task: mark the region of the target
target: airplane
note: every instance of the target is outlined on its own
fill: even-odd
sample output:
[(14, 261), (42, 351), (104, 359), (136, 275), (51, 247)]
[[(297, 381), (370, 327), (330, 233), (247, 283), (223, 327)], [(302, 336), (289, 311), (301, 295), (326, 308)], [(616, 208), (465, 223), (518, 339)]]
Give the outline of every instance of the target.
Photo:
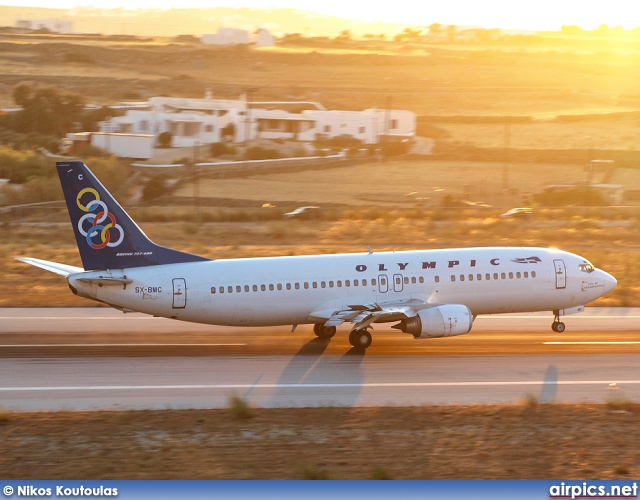
[(395, 323), (392, 327), (419, 339), (454, 336), (468, 334), (477, 315), (542, 311), (553, 311), (552, 331), (559, 332), (566, 330), (560, 317), (583, 311), (585, 304), (611, 291), (617, 283), (615, 278), (580, 256), (552, 248), (522, 247), (486, 247), (387, 252), (368, 251), (364, 253), (215, 260), (156, 245), (150, 240), (82, 161), (57, 161), (57, 167), (83, 268), (32, 258), (17, 258), (24, 262), (64, 276), (73, 294), (103, 303), (125, 312), (137, 312), (178, 320), (228, 326), (274, 326), (312, 324), (316, 337), (331, 339), (340, 325), (350, 323), (349, 342), (355, 347), (365, 349), (372, 344), (371, 331), (375, 323)]

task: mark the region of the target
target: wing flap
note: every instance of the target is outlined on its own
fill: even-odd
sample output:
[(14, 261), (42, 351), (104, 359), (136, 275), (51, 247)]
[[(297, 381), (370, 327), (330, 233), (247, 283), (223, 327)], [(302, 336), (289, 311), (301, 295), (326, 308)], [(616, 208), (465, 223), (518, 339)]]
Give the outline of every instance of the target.
[(426, 302), (416, 299), (408, 299), (408, 300), (379, 303), (349, 305), (348, 309), (335, 312), (331, 316), (324, 324), (326, 326), (338, 326), (345, 322), (351, 322), (353, 326), (351, 330), (359, 330), (369, 328), (373, 323), (380, 322), (388, 322), (397, 321), (416, 316), (418, 311), (428, 306)]

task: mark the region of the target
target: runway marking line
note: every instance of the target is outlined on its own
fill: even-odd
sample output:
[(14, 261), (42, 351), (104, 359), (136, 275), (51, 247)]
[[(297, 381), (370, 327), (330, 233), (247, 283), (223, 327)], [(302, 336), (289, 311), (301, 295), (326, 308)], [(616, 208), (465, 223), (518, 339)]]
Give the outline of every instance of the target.
[(242, 343), (181, 343), (168, 344), (148, 343), (138, 343), (134, 344), (130, 343), (89, 343), (87, 344), (22, 344), (0, 345), (0, 348), (17, 347), (99, 347), (178, 347), (201, 346), (245, 346), (248, 344)]
[(544, 345), (635, 345), (640, 344), (640, 341), (554, 341), (550, 342), (543, 342)]
[(640, 385), (640, 380), (611, 380), (599, 381), (528, 381), (480, 382), (452, 382), (382, 383), (345, 383), (341, 384), (327, 383), (273, 384), (200, 384), (178, 385), (152, 385), (130, 386), (66, 386), (48, 387), (44, 386), (38, 387), (8, 387), (0, 388), (0, 392), (55, 391), (110, 390), (139, 390), (198, 389), (296, 389), (303, 388), (307, 389), (322, 388), (356, 388), (425, 387), (503, 386), (578, 385), (604, 385), (608, 386), (615, 382), (617, 388), (624, 384), (631, 385)]
[(18, 320), (153, 320), (168, 319), (163, 317), (143, 316), (122, 317), (104, 316), (103, 317), (97, 316), (47, 316), (43, 317), (33, 316), (0, 316), (5, 319)]

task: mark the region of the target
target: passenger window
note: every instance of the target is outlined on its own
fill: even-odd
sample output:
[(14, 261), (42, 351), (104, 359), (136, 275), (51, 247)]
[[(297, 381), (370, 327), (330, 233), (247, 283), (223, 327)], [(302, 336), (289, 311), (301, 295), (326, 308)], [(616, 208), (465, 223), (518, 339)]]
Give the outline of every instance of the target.
[(482, 276), (481, 274), (477, 274), (477, 279), (478, 281), (482, 280)]
[(326, 282), (324, 281), (321, 282), (321, 287), (324, 288), (326, 288)]
[(469, 274), (469, 281), (473, 281), (474, 277), (473, 274)]
[[(409, 284), (409, 279), (410, 278), (406, 277), (404, 279), (404, 284), (407, 285)], [(415, 282), (415, 277), (414, 279), (414, 284)]]
[(219, 292), (222, 293), (224, 293), (224, 287), (222, 286), (219, 287)]
[(455, 275), (451, 275), (451, 281), (454, 282), (456, 281)]
[(490, 273), (486, 273), (485, 278), (486, 280), (490, 280), (491, 278), (491, 277)]
[(501, 279), (506, 279), (506, 273), (502, 272), (504, 273), (501, 273)]
[(521, 273), (519, 272), (516, 273), (516, 278), (519, 279), (521, 278)]
[(420, 276), (419, 279), (419, 283), (422, 283), (420, 284), (424, 283), (424, 277)]
[(460, 275), (460, 281), (465, 281), (465, 279), (464, 275)]
[(514, 275), (513, 276), (513, 272), (509, 272), (509, 279), (513, 279)]
[(317, 289), (318, 285), (317, 287), (317, 282), (313, 282), (313, 283), (312, 285), (314, 289)]
[(524, 274), (524, 278), (528, 278), (529, 277), (528, 272), (525, 271)]
[[(387, 285), (386, 284), (386, 280), (385, 278), (381, 278), (380, 280), (380, 284), (383, 286)], [(375, 285), (374, 280), (372, 280), (372, 284)]]
[(355, 287), (359, 286), (359, 283), (357, 279), (355, 279), (354, 282), (354, 286), (357, 286)]
[(277, 290), (281, 291), (283, 289), (282, 284), (278, 283), (280, 284), (277, 284)]
[(249, 285), (245, 285), (244, 287), (244, 291), (247, 292), (251, 291), (250, 290), (250, 289)]
[(214, 294), (216, 293), (216, 289), (215, 287), (211, 287), (211, 293)]
[(274, 291), (274, 286), (273, 284), (269, 284), (269, 291)]
[(232, 293), (233, 292), (233, 288), (232, 286), (228, 286), (228, 293)]
[(436, 283), (439, 283), (440, 280), (439, 276), (435, 276), (435, 277), (434, 279)]
[(531, 272), (531, 277), (534, 278), (536, 278), (536, 272), (534, 271)]
[(253, 287), (253, 292), (257, 292), (258, 290), (258, 286), (254, 284)]
[(295, 289), (298, 290), (300, 289), (300, 284), (296, 282), (295, 285)]
[(261, 286), (261, 291), (264, 291), (262, 292), (266, 291), (266, 286), (267, 285), (263, 284)]
[(308, 282), (304, 282), (304, 289), (309, 289), (309, 284)]
[(345, 280), (345, 285), (346, 287), (350, 287), (350, 280)]
[(291, 284), (289, 283), (286, 284), (286, 289), (289, 290), (291, 290)]
[(334, 283), (333, 281), (329, 281), (329, 287), (332, 288), (334, 287)]
[(496, 280), (498, 280), (498, 273), (494, 273), (493, 275), (493, 279)]

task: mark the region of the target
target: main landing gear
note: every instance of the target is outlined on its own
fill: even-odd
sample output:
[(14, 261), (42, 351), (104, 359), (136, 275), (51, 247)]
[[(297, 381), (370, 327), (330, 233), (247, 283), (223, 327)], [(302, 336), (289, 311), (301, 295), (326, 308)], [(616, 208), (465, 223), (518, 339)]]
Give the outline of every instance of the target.
[(553, 331), (559, 333), (563, 333), (565, 330), (565, 325), (562, 321), (561, 323), (559, 313), (558, 311), (554, 311), (554, 320), (551, 327)]
[[(349, 341), (352, 346), (357, 348), (364, 349), (368, 348), (372, 342), (372, 337), (370, 333), (367, 329), (352, 330), (349, 335)], [(327, 327), (322, 324), (315, 324), (313, 329), (316, 336), (322, 339), (330, 339), (336, 334), (336, 326), (331, 326)]]
[(331, 326), (327, 327), (322, 324), (316, 323), (314, 326), (314, 332), (317, 337), (323, 339), (330, 339), (335, 335), (336, 331), (336, 326)]
[(357, 348), (366, 349), (371, 345), (372, 341), (372, 337), (369, 331), (365, 329), (360, 330), (354, 330), (350, 332), (349, 337), (349, 341), (352, 346)]

